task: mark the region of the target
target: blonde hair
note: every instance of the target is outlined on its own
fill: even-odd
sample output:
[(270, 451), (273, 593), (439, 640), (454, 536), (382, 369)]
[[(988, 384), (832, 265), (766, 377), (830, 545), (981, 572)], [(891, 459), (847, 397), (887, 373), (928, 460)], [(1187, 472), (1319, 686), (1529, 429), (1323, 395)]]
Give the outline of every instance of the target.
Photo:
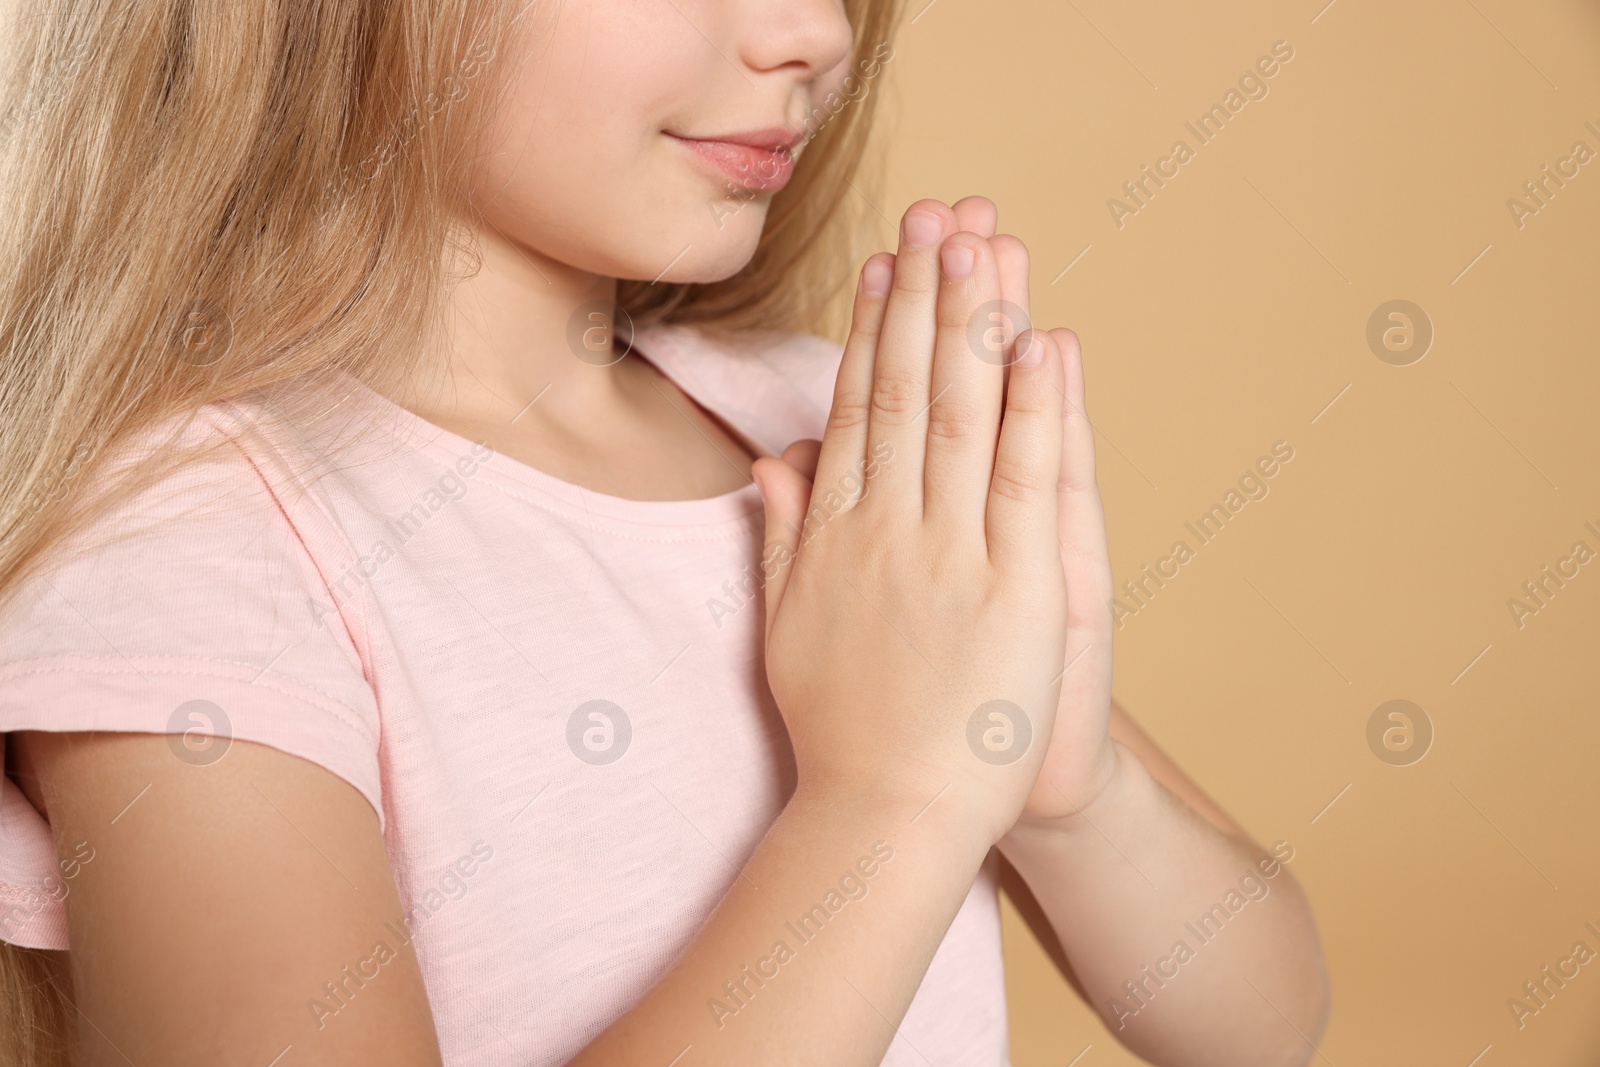
[[(111, 454), (138, 434), (194, 416), (207, 405), (338, 370), (381, 390), (398, 386), (414, 372), (420, 342), (442, 322), (453, 221), (470, 217), (462, 179), (497, 99), (515, 0), (11, 0), (10, 65), (0, 100), (0, 352), (0, 597), (87, 520), (190, 457), (156, 452), (116, 478), (115, 494), (83, 491)], [(636, 322), (692, 322), (720, 332), (800, 329), (841, 338), (867, 198), (859, 171), (879, 93), (871, 90), (899, 16), (898, 0), (846, 0), (857, 43), (845, 94), (822, 102), (807, 124), (815, 134), (787, 187), (773, 198), (762, 239), (750, 264), (725, 281), (703, 284), (619, 283), (618, 303)], [(64, 954), (0, 943), (0, 1062), (31, 1067), (71, 1063), (75, 1014)]]

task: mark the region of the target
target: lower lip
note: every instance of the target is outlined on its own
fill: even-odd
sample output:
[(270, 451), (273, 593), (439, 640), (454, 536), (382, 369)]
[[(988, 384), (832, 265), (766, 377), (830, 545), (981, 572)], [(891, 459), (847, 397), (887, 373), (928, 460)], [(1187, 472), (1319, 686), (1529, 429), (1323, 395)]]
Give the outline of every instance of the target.
[(748, 190), (758, 192), (772, 192), (782, 189), (791, 179), (795, 160), (790, 153), (725, 142), (688, 139), (672, 135), (698, 158), (715, 168), (738, 190)]

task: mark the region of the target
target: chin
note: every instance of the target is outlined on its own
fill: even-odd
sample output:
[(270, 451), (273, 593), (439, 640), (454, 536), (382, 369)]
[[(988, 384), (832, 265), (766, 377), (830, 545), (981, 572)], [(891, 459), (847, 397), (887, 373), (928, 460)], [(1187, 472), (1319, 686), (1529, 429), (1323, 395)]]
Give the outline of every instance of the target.
[[(687, 267), (682, 259), (662, 280), (708, 284), (724, 280), (736, 274), (746, 266), (755, 254), (759, 232), (751, 240), (707, 250), (707, 254), (702, 261)], [(688, 259), (694, 253), (692, 249), (683, 259)]]
[(643, 260), (634, 249), (627, 264), (618, 263), (612, 273), (615, 277), (674, 283), (692, 283), (707, 284), (724, 280), (736, 274), (748, 264), (757, 250), (766, 213), (764, 204), (750, 203), (735, 217), (726, 217), (720, 230), (712, 220), (702, 227), (686, 228)]

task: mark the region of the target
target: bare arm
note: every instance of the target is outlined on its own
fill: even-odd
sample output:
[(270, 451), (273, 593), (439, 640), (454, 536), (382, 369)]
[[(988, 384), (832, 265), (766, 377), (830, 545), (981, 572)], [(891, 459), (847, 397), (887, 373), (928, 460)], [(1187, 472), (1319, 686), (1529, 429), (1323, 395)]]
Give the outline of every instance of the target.
[[(1136, 754), (1153, 777), (1224, 833), (1243, 835), (1243, 829), (1201, 789), (1138, 725), (1119, 704), (1113, 701), (1109, 721), (1109, 735)], [(999, 863), (1001, 887), (1061, 975), (1081, 997), (1088, 997), (1037, 899), (1020, 873), (1002, 854)]]
[(1091, 809), (1053, 829), (1019, 828), (1002, 842), (1002, 884), (1067, 980), (1098, 1011), (1121, 1042), (1156, 1064), (1179, 1066), (1302, 1064), (1310, 1060), (1327, 1018), (1329, 986), (1306, 898), (1280, 858), (1257, 845), (1115, 704), (1109, 729), (1123, 762), (1122, 783)]
[[(639, 1004), (573, 1062), (574, 1067), (607, 1064), (668, 1063), (690, 1048), (683, 1062), (736, 1065), (777, 1061), (867, 1067), (880, 1063), (945, 932), (967, 894), (989, 847), (933, 806), (919, 817), (915, 806), (796, 795), (690, 948)], [(865, 895), (847, 902), (818, 928), (826, 896), (854, 871)]]
[[(224, 1059), (267, 1064), (289, 1048), (284, 1063), (439, 1065), (440, 1054), (415, 954), (403, 943), (400, 905), (374, 812), (358, 792), (329, 771), (271, 748), (237, 741), (217, 763), (198, 767), (175, 758), (164, 735), (29, 732), (14, 735), (28, 791), (44, 800), (61, 856), (86, 841), (94, 854), (67, 883), (72, 997), (80, 1011), (78, 1038), (84, 1067), (133, 1063), (214, 1064)], [(792, 801), (687, 953), (638, 1005), (574, 1060), (574, 1064), (668, 1063), (692, 1044), (695, 1063), (760, 1063), (780, 1042), (804, 1052), (805, 1062), (866, 1065), (878, 1063), (990, 846), (931, 808), (926, 814), (882, 800), (819, 799), (805, 793)]]
[(60, 857), (92, 855), (66, 884), (72, 998), (78, 1010), (78, 1048), (84, 1067), (155, 1063), (177, 1065), (275, 1061), (317, 1065), (382, 1062), (408, 1067), (433, 1067), (441, 1063), (429, 1007), (413, 950), (394, 931), (404, 929), (398, 897), (375, 812), (358, 791), (325, 769), (268, 747), (236, 741), (219, 761), (202, 767), (176, 758), (164, 734), (23, 732), (13, 736), (25, 789), (45, 806)]

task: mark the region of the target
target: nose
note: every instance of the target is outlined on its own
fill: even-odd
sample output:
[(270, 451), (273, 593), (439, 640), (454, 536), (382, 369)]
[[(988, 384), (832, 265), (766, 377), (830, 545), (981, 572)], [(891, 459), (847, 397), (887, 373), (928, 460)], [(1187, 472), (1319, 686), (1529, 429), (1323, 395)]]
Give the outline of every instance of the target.
[(764, 73), (792, 68), (801, 81), (813, 81), (850, 59), (854, 31), (845, 10), (845, 0), (755, 0), (747, 5), (748, 18), (740, 49), (741, 57), (751, 70)]

